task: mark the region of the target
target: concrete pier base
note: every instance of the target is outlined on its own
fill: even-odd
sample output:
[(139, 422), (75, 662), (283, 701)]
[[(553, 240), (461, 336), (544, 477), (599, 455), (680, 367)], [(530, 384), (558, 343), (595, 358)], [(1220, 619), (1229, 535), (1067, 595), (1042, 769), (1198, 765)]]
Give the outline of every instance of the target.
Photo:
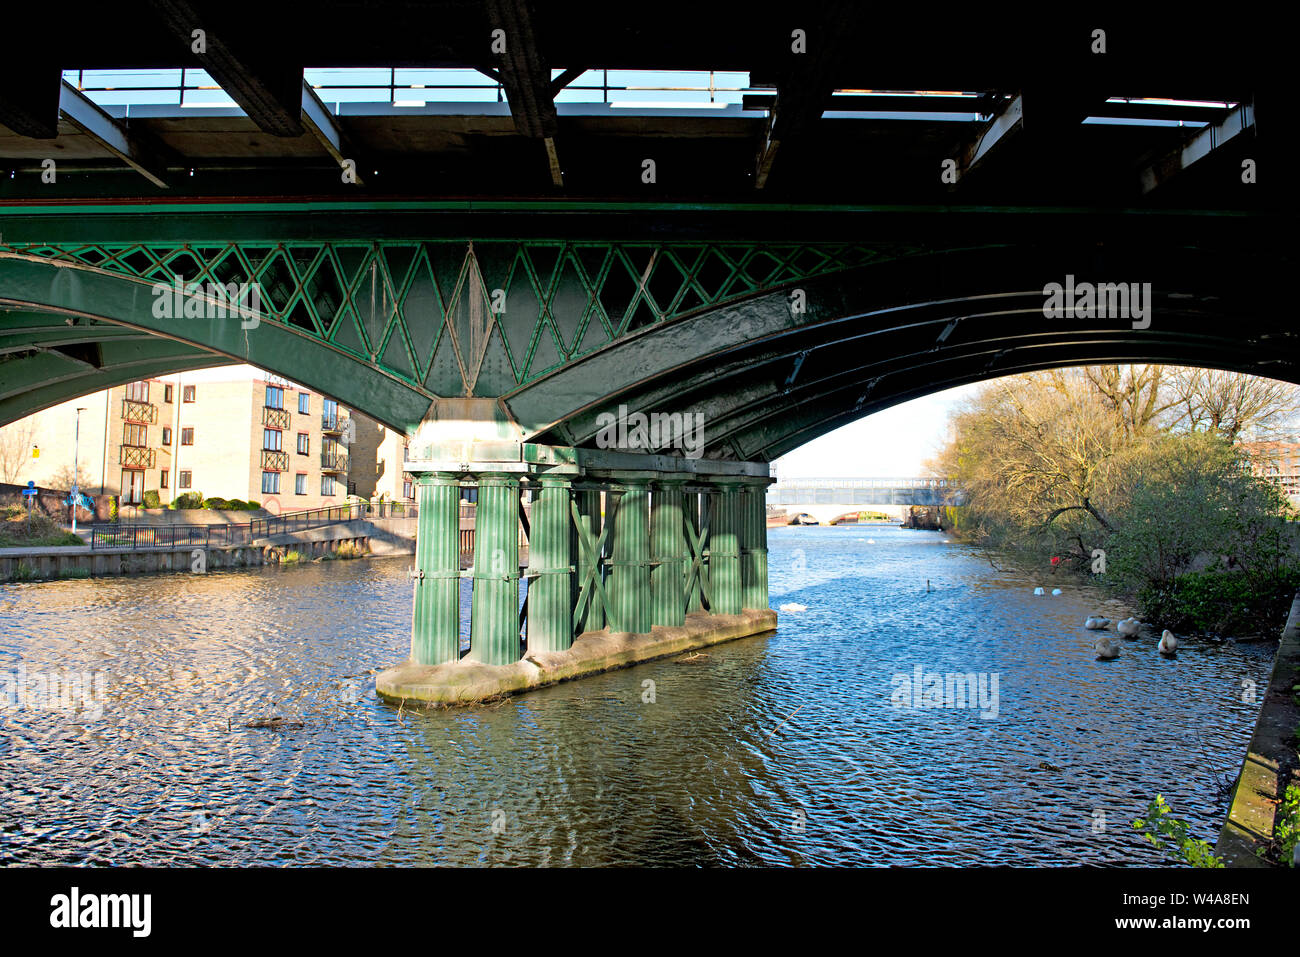
[(774, 630), (777, 625), (776, 611), (747, 609), (735, 615), (689, 614), (684, 626), (654, 626), (648, 634), (601, 631), (582, 633), (567, 650), (529, 653), (524, 659), (505, 665), (489, 665), (463, 658), (459, 662), (430, 666), (407, 663), (382, 671), (376, 678), (376, 689), (380, 697), (392, 703), (419, 702), (441, 705), (462, 705), (493, 699), (636, 664)]

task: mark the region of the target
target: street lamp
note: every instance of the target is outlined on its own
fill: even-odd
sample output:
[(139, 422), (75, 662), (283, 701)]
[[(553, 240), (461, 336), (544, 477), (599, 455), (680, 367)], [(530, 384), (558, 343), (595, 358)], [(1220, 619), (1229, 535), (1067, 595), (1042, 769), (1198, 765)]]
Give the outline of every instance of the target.
[(76, 535), (77, 527), (76, 512), (80, 495), (78, 483), (79, 467), (79, 422), (81, 412), (86, 411), (85, 407), (77, 407), (76, 412), (76, 423), (74, 435), (74, 463), (72, 487), (70, 493), (72, 515), (72, 533)]

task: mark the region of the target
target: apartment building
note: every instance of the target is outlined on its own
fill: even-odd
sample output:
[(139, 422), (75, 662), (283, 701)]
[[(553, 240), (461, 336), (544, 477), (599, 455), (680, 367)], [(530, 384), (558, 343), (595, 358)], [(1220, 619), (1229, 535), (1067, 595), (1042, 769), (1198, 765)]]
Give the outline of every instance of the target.
[(155, 379), (118, 386), (46, 409), (0, 428), (0, 481), (17, 484), (33, 481), (40, 487), (63, 489), (75, 483), (89, 494), (121, 495), (125, 501), (140, 501), (146, 488), (167, 490), (172, 448), (166, 426), (174, 398), (174, 386)]
[(1300, 502), (1300, 441), (1242, 441), (1239, 446), (1248, 454), (1255, 475), (1269, 479), (1293, 502)]
[(357, 495), (368, 500), (384, 499), (395, 502), (415, 502), (414, 477), (404, 471), (403, 464), (407, 457), (408, 439), (402, 432), (391, 429), (360, 413), (353, 412), (354, 439), (350, 447), (350, 479)]
[[(84, 490), (118, 496), (123, 504), (142, 504), (145, 491), (156, 490), (163, 505), (182, 493), (199, 492), (204, 496), (257, 501), (272, 513), (344, 503), (349, 493), (350, 447), (357, 431), (350, 410), (312, 390), (246, 365), (168, 375), (117, 387), (57, 406), (0, 429), (0, 446), (38, 449), (8, 481), (56, 487), (70, 479), (75, 446)], [(81, 409), (79, 443), (75, 443), (77, 409)]]

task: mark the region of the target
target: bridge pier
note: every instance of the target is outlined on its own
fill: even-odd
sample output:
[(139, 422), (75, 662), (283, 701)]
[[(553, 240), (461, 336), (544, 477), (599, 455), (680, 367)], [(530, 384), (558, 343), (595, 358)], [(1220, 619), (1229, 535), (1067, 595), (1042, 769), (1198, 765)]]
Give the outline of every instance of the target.
[[(376, 689), (386, 700), (453, 704), (484, 700), (774, 629), (777, 615), (768, 608), (764, 491), (769, 482), (766, 464), (711, 461), (503, 442), (495, 438), (489, 443), (458, 443), (453, 457), (434, 442), (403, 467), (417, 476), (420, 506), (414, 581), (415, 594), (410, 661), (379, 674)], [(477, 489), (472, 570), (460, 572), (459, 532), (461, 488)], [(472, 578), (469, 652), (460, 655), (459, 576)], [(520, 525), (527, 534), (529, 565), (520, 569)], [(532, 495), (531, 517), (524, 519), (523, 494)], [(524, 608), (520, 609), (520, 580), (526, 581)]]

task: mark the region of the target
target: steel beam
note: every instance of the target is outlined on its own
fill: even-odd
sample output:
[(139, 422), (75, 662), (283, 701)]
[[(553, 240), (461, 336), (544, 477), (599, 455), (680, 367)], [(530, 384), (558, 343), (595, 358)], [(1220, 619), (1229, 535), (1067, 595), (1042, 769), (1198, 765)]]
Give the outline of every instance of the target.
[(364, 186), (362, 171), (364, 164), (362, 159), (346, 140), (339, 122), (324, 104), (309, 83), (304, 79), (302, 83), (302, 93), (301, 112), (304, 125), (341, 168), (346, 159), (351, 159), (355, 165), (356, 185)]
[(1255, 117), (1254, 103), (1242, 103), (1218, 123), (1208, 126), (1195, 135), (1186, 145), (1167, 154), (1141, 171), (1140, 180), (1143, 195), (1152, 192), (1184, 170), (1209, 156), (1216, 150), (1245, 133), (1254, 129)]
[[(199, 0), (149, 0), (166, 27), (263, 132), (282, 137), (303, 135), (301, 96), (303, 64), (294, 60), (294, 45), (279, 41), (251, 56), (244, 48), (252, 45), (251, 37), (258, 34), (253, 23), (232, 23), (225, 12)], [(204, 30), (202, 52), (195, 50), (194, 30)], [(228, 42), (232, 35), (241, 38), (241, 49), (237, 50)]]
[(157, 147), (145, 143), (122, 123), (110, 116), (65, 80), (60, 85), (59, 112), (84, 133), (155, 185), (164, 189), (170, 187), (166, 177), (166, 164), (159, 158)]

